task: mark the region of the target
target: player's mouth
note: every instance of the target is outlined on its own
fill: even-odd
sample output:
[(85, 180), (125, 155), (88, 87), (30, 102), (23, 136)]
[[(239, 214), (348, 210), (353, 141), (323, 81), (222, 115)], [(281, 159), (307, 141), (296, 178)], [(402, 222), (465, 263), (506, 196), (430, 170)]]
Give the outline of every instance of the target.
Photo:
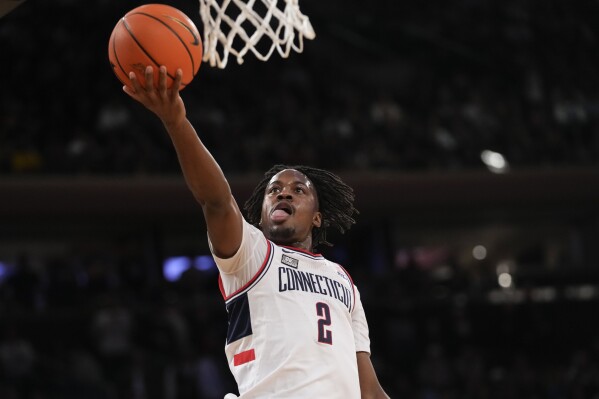
[(289, 203), (285, 202), (280, 202), (275, 206), (271, 212), (270, 217), (273, 222), (277, 223), (281, 223), (287, 220), (293, 213), (293, 207)]

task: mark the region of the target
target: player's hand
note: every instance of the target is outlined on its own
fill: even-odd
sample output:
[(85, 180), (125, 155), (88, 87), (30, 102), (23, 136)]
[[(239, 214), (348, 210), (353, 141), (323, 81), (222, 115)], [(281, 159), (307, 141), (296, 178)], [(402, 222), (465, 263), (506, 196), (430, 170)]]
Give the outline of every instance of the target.
[(154, 71), (151, 66), (147, 66), (145, 70), (145, 87), (141, 83), (134, 72), (130, 72), (129, 76), (131, 83), (131, 87), (125, 85), (123, 89), (128, 95), (142, 104), (160, 118), (165, 125), (175, 125), (182, 122), (186, 116), (186, 112), (184, 104), (179, 92), (181, 85), (182, 73), (182, 69), (177, 69), (175, 78), (170, 88), (167, 88), (167, 70), (165, 66), (161, 66), (158, 72), (158, 83), (156, 87), (154, 85)]

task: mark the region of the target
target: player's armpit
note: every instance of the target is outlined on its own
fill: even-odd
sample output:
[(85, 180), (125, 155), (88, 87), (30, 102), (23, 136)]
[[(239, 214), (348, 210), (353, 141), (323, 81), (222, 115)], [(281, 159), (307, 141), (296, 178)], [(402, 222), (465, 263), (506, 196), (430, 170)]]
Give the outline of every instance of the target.
[(368, 352), (356, 352), (361, 394), (361, 399), (390, 399), (388, 395), (384, 391), (379, 382)]

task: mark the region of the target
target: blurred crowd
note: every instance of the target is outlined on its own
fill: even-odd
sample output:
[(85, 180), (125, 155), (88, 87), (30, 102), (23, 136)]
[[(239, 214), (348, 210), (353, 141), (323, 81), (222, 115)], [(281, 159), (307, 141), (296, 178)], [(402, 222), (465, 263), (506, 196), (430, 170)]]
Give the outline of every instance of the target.
[[(218, 288), (215, 268), (187, 269), (176, 279), (167, 279), (160, 261), (152, 255), (152, 249), (132, 238), (115, 244), (76, 246), (65, 254), (42, 257), (22, 253), (11, 268), (4, 269), (0, 283), (0, 397), (4, 399), (66, 399), (70, 398), (113, 399), (216, 399), (236, 390), (224, 353), (227, 320), (223, 301)], [(477, 293), (474, 277), (457, 272), (442, 281), (434, 277), (435, 268), (422, 268), (412, 264), (398, 269), (383, 259), (385, 269), (373, 272), (374, 264), (382, 260), (360, 248), (361, 257), (352, 257), (353, 248), (342, 245), (326, 255), (336, 261), (346, 261), (348, 256), (357, 263), (346, 264), (360, 290), (369, 321), (373, 361), (382, 384), (392, 398), (420, 399), (467, 398), (508, 398), (587, 399), (599, 396), (599, 340), (591, 320), (595, 317), (597, 301), (574, 301), (494, 303)]]
[(222, 398), (231, 383), (223, 356), (222, 335), (226, 328), (226, 314), (219, 300), (215, 273), (208, 276), (185, 276), (179, 283), (170, 285), (164, 282), (150, 283), (148, 265), (130, 253), (119, 255), (105, 250), (102, 254), (93, 253), (47, 258), (40, 262), (22, 253), (14, 270), (0, 285), (1, 336), (0, 341), (0, 395), (3, 399), (88, 398), (138, 398)]
[[(195, 81), (182, 92), (190, 119), (225, 171), (230, 173), (263, 171), (275, 162), (298, 162), (342, 170), (458, 170), (484, 167), (480, 155), (485, 149), (500, 152), (513, 168), (596, 165), (599, 153), (598, 32), (592, 17), (598, 10), (597, 2), (525, 2), (514, 0), (498, 3), (463, 0), (455, 2), (436, 1), (422, 4), (381, 1), (366, 7), (356, 1), (319, 5), (303, 2), (319, 36), (306, 44), (305, 52), (283, 60), (276, 54), (266, 63), (248, 57), (241, 67), (232, 62), (222, 71), (203, 64)], [(107, 40), (118, 18), (139, 3), (98, 1), (96, 6), (72, 0), (60, 0), (25, 3), (0, 21), (0, 47), (3, 59), (0, 101), (0, 174), (153, 174), (178, 173), (177, 159), (167, 137), (156, 119), (123, 93), (107, 61)], [(180, 1), (171, 2), (189, 14), (202, 30), (196, 3)]]

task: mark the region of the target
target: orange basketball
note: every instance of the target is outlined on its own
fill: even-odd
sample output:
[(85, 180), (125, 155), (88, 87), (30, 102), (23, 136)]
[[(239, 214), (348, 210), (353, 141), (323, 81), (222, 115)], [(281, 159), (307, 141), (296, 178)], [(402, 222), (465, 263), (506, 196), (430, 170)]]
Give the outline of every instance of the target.
[(186, 14), (174, 7), (162, 4), (146, 4), (133, 9), (120, 19), (114, 28), (109, 40), (109, 60), (115, 74), (123, 84), (130, 85), (129, 72), (134, 71), (141, 83), (145, 85), (144, 73), (146, 66), (154, 66), (154, 85), (158, 82), (158, 70), (161, 65), (167, 66), (167, 82), (168, 88), (172, 85), (177, 68), (181, 68), (183, 72), (181, 84), (181, 89), (185, 88), (195, 77), (200, 67), (203, 51), (201, 37), (196, 26)]

